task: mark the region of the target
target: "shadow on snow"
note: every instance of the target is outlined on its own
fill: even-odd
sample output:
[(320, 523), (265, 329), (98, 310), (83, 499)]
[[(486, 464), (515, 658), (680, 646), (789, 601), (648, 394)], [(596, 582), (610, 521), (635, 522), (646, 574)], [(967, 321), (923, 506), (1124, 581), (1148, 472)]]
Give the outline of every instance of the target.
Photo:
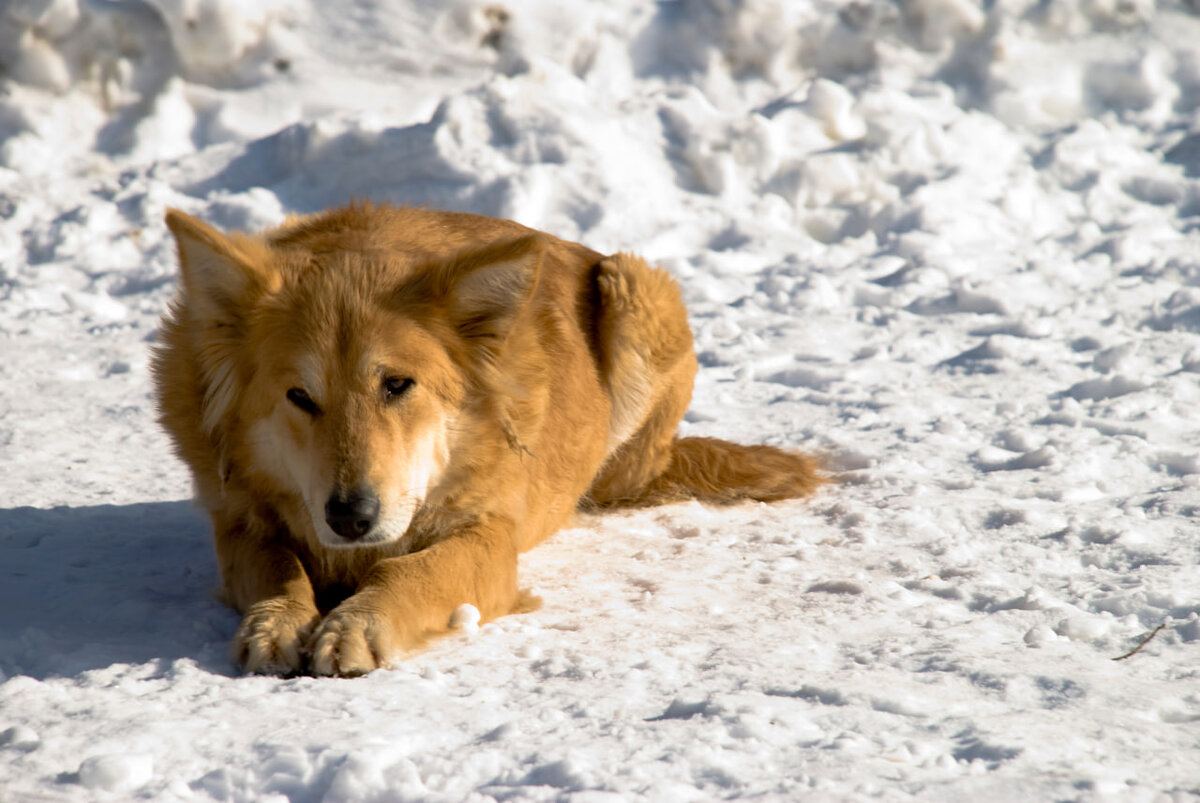
[(182, 658), (193, 659), (200, 667), (226, 676), (235, 671), (227, 656), (228, 643), (237, 625), (237, 616), (218, 602), (213, 593), (219, 581), (206, 518), (187, 501), (110, 506), (0, 509), (0, 673), (0, 677), (21, 674), (40, 678), (68, 676), (118, 663), (169, 662)]

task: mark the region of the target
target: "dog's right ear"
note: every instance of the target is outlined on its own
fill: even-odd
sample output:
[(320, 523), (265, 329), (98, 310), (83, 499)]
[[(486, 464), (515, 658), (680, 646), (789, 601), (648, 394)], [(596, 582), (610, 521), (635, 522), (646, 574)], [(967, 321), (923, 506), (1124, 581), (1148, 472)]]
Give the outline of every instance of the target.
[(448, 323), (465, 338), (493, 354), (502, 346), (537, 286), (547, 244), (544, 235), (533, 233), (525, 236), (466, 249), (449, 259), (436, 260), (415, 271), (416, 276), (395, 290), (390, 301), (398, 309), (410, 305), (435, 307), (444, 311)]
[(176, 241), (182, 276), (190, 307), (201, 319), (229, 323), (239, 317), (239, 309), (247, 300), (270, 288), (269, 252), (264, 244), (243, 235), (227, 236), (203, 221), (175, 209), (169, 209), (164, 219)]

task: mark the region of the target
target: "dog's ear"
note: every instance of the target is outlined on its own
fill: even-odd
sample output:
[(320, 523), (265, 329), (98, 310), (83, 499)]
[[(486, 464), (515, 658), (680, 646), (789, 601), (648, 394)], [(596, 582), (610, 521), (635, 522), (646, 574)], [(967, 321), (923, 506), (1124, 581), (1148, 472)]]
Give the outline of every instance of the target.
[(182, 277), (191, 308), (199, 317), (217, 322), (231, 322), (238, 317), (240, 307), (253, 297), (270, 287), (269, 253), (265, 245), (243, 235), (226, 235), (204, 222), (175, 209), (169, 209), (164, 219), (176, 241)]
[(451, 322), (465, 337), (480, 341), (494, 348), (504, 341), (537, 285), (546, 246), (546, 239), (537, 233), (514, 240), (502, 242), (460, 255), (447, 266), (441, 277), (443, 296)]

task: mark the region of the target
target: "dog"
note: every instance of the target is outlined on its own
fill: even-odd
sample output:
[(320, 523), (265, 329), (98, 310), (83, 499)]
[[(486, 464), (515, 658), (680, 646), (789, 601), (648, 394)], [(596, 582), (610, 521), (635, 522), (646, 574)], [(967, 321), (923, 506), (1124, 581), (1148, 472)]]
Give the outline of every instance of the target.
[(231, 644), (233, 660), (247, 673), (357, 677), (450, 629), (451, 616), (462, 604), (474, 605), (483, 621), (536, 607), (539, 601), (517, 587), (518, 557), (567, 523), (576, 510), (647, 505), (690, 499), (720, 504), (805, 496), (825, 481), (813, 456), (707, 438), (677, 437), (676, 428), (689, 405), (697, 363), (680, 288), (667, 272), (625, 252), (609, 256), (512, 222), (475, 215), (359, 202), (325, 212), (297, 217), (261, 234), (226, 233), (175, 209), (164, 219), (177, 247), (181, 278), (177, 296), (165, 314), (151, 364), (162, 424), (194, 476), (197, 500), (212, 519), (224, 601), (244, 616)]

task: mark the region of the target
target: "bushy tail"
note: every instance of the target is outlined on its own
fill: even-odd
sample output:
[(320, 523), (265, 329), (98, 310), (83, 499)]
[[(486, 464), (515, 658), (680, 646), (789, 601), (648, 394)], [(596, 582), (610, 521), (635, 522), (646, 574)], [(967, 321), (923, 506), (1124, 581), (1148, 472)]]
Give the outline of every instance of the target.
[(767, 445), (744, 445), (713, 438), (690, 437), (671, 440), (671, 452), (665, 470), (636, 491), (620, 497), (596, 501), (605, 506), (643, 506), (693, 499), (714, 504), (729, 504), (745, 500), (773, 501), (809, 495), (828, 480), (819, 471), (819, 462), (815, 457), (789, 452)]

